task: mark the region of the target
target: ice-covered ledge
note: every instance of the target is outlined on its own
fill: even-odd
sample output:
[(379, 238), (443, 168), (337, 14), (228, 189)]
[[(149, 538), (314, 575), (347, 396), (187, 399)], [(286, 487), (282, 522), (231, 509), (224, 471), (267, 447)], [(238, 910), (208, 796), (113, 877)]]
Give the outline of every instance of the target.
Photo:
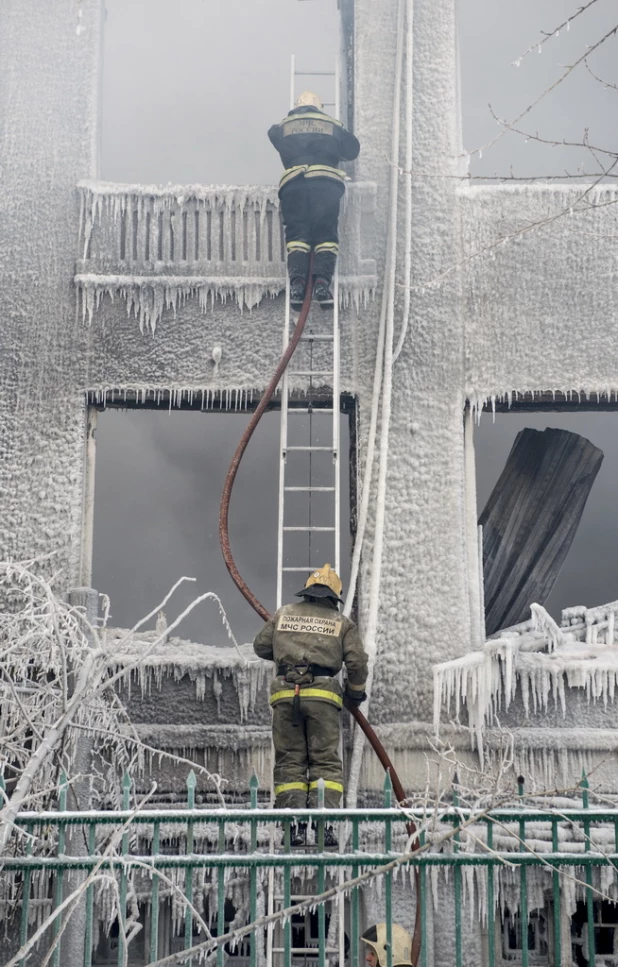
[[(190, 298), (196, 298), (204, 311), (216, 301), (235, 301), (241, 309), (254, 307), (266, 296), (273, 298), (285, 288), (285, 249), (276, 188), (267, 186), (129, 185), (85, 181), (77, 185), (80, 197), (80, 239), (75, 281), (84, 317), (90, 321), (105, 297), (121, 296), (142, 325), (154, 329), (164, 308), (176, 309)], [(345, 306), (352, 303), (359, 307), (373, 297), (377, 283), (375, 258), (365, 258), (364, 242), (372, 239), (370, 225), (375, 207), (375, 183), (348, 183), (341, 224), (340, 301)]]
[[(532, 604), (531, 619), (505, 631), (486, 642), (482, 649), (434, 666), (434, 728), (438, 734), (443, 710), (457, 718), (466, 710), (472, 734), (482, 751), (484, 732), (500, 719), (503, 724), (511, 704), (517, 695), (521, 702), (524, 715), (518, 719), (537, 715), (544, 718), (545, 725), (574, 724), (566, 719), (568, 708), (572, 712), (570, 690), (581, 690), (576, 700), (584, 698), (587, 704), (601, 702), (605, 711), (614, 700), (618, 679), (618, 646), (615, 629), (618, 601), (595, 608), (576, 607), (563, 610), (559, 626), (540, 605)], [(607, 728), (613, 726), (615, 715), (603, 722)], [(591, 723), (578, 718), (577, 723), (583, 728)]]
[(244, 725), (256, 717), (260, 719), (268, 708), (266, 690), (273, 673), (271, 663), (257, 659), (250, 644), (217, 647), (174, 638), (152, 645), (158, 636), (157, 631), (129, 634), (125, 629), (107, 629), (105, 643), (110, 670), (114, 672), (125, 670), (121, 688), (130, 704), (131, 719), (136, 723), (154, 721), (169, 725), (224, 724), (231, 722)]
[(490, 397), (538, 391), (584, 394), (590, 398), (618, 397), (618, 345), (615, 336), (618, 319), (618, 289), (615, 284), (618, 243), (616, 224), (618, 185), (571, 184), (498, 185), (458, 188), (457, 195), (461, 217), (462, 244), (460, 258), (465, 336), (465, 391), (468, 398), (479, 403)]

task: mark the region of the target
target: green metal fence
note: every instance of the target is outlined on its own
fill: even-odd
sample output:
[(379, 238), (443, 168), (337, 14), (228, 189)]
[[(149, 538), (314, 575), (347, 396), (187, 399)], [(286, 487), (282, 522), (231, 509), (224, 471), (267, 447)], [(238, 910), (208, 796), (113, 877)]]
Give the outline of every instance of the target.
[[(154, 963), (160, 957), (158, 924), (162, 893), (172, 876), (180, 887), (180, 901), (184, 920), (183, 951), (194, 947), (199, 914), (195, 901), (198, 874), (206, 888), (218, 967), (224, 965), (225, 910), (231, 876), (245, 885), (244, 926), (235, 924), (235, 938), (246, 941), (250, 967), (258, 967), (267, 955), (264, 939), (268, 917), (263, 903), (268, 873), (278, 880), (282, 907), (288, 914), (272, 911), (269, 925), (276, 923), (283, 939), (276, 967), (291, 967), (295, 961), (290, 909), (299, 878), (305, 885), (304, 907), (329, 890), (328, 902), (343, 893), (346, 905), (347, 961), (353, 967), (363, 963), (358, 937), (369, 924), (363, 922), (361, 896), (380, 877), (383, 914), (390, 934), (396, 889), (398, 917), (411, 929), (418, 891), (422, 943), (419, 965), (428, 967), (438, 950), (448, 950), (456, 967), (479, 961), (470, 937), (483, 935), (483, 959), (493, 967), (504, 957), (498, 946), (507, 918), (517, 918), (519, 946), (511, 959), (530, 967), (530, 925), (535, 911), (530, 902), (531, 875), (544, 878), (551, 937), (544, 962), (565, 967), (570, 911), (565, 906), (565, 883), (585, 913), (585, 960), (595, 967), (600, 902), (612, 902), (608, 887), (618, 863), (618, 810), (590, 808), (586, 778), (581, 782), (581, 806), (567, 808), (527, 806), (522, 783), (519, 788), (520, 803), (484, 812), (460, 807), (456, 788), (447, 808), (405, 811), (391, 805), (392, 789), (387, 776), (382, 808), (290, 811), (258, 808), (258, 782), (252, 779), (249, 808), (209, 809), (195, 807), (195, 775), (187, 779), (187, 800), (185, 808), (140, 809), (132, 801), (132, 781), (125, 775), (122, 811), (68, 811), (66, 781), (60, 789), (58, 811), (19, 814), (15, 824), (28, 836), (14, 839), (15, 854), (1, 859), (2, 878), (14, 877), (22, 945), (32, 933), (33, 877), (48, 878), (48, 908), (57, 912), (74, 886), (67, 878), (81, 870), (85, 919), (83, 967), (91, 967), (95, 913), (95, 876), (106, 875), (116, 883), (120, 916), (117, 963), (125, 963), (124, 927), (131, 879), (140, 875), (151, 908), (142, 963)], [(465, 888), (472, 870), (481, 883), (487, 906), (473, 917), (473, 929), (463, 917)], [(325, 967), (327, 959), (327, 901), (317, 903), (316, 967)], [(69, 967), (69, 953), (64, 950), (61, 928), (66, 909), (56, 917), (44, 941), (56, 940), (53, 967)], [(302, 851), (290, 848), (290, 824), (302, 821), (315, 826), (315, 844)], [(440, 921), (440, 931), (430, 929), (437, 882), (448, 917)], [(405, 830), (405, 820), (412, 816), (419, 827), (419, 848), (412, 849)], [(339, 837), (339, 848), (324, 850), (324, 829), (332, 825)], [(505, 901), (505, 876), (516, 878), (516, 900)], [(78, 855), (69, 855), (67, 840), (75, 841), (75, 833), (85, 846)], [(177, 963), (191, 964), (192, 957), (177, 955)], [(389, 945), (385, 967), (392, 967), (392, 953)], [(448, 869), (449, 882), (438, 877)]]

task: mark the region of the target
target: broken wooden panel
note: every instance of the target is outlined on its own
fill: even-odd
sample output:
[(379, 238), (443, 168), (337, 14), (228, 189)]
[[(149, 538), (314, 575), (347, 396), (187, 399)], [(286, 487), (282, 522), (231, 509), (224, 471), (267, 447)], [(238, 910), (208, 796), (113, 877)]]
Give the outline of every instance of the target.
[(483, 526), (483, 544), (486, 632), (489, 635), (528, 618), (531, 602), (544, 604), (552, 589), (576, 532), (589, 494), (603, 459), (603, 452), (581, 435), (561, 429), (547, 428), (543, 431), (527, 428), (518, 434), (501, 475), (478, 522)]

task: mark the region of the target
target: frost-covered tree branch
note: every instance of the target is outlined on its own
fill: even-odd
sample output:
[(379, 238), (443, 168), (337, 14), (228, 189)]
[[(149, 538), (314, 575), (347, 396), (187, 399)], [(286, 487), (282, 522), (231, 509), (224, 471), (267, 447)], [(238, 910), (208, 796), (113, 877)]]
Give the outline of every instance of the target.
[[(174, 627), (200, 602), (214, 596), (209, 592), (196, 598), (136, 660), (112, 674), (100, 630), (88, 620), (84, 612), (55, 595), (51, 581), (39, 575), (35, 562), (1, 562), (0, 567), (0, 685), (0, 771), (7, 785), (0, 807), (0, 854), (6, 850), (15, 830), (14, 818), (26, 803), (34, 809), (49, 805), (57, 796), (61, 770), (74, 782), (78, 777), (72, 775), (77, 745), (85, 736), (98, 743), (98, 757), (114, 778), (138, 756), (142, 764), (145, 753), (166, 755), (206, 776), (221, 797), (221, 779), (197, 763), (141, 743), (115, 690), (127, 671), (139, 666)], [(158, 612), (178, 586), (178, 581), (164, 600), (129, 632), (128, 636)], [(97, 773), (93, 765), (89, 779)]]

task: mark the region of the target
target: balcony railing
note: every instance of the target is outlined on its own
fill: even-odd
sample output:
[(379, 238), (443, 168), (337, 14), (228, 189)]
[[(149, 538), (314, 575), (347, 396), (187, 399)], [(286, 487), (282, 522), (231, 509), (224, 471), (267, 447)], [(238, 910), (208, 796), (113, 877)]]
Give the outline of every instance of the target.
[[(255, 307), (264, 296), (275, 296), (285, 288), (285, 248), (276, 188), (257, 186), (173, 186), (163, 187), (85, 182), (78, 185), (81, 203), (80, 251), (75, 281), (89, 319), (105, 293), (121, 293), (144, 323), (142, 306), (152, 302), (155, 311), (149, 314), (155, 324), (165, 305), (177, 307), (185, 298), (196, 295), (204, 308), (218, 300), (235, 299), (240, 306)], [(370, 236), (365, 223), (372, 218), (375, 207), (375, 185), (367, 183), (348, 183), (341, 219), (340, 300), (343, 306), (353, 303), (358, 307), (373, 296), (377, 283), (375, 259), (364, 257), (363, 237)]]

